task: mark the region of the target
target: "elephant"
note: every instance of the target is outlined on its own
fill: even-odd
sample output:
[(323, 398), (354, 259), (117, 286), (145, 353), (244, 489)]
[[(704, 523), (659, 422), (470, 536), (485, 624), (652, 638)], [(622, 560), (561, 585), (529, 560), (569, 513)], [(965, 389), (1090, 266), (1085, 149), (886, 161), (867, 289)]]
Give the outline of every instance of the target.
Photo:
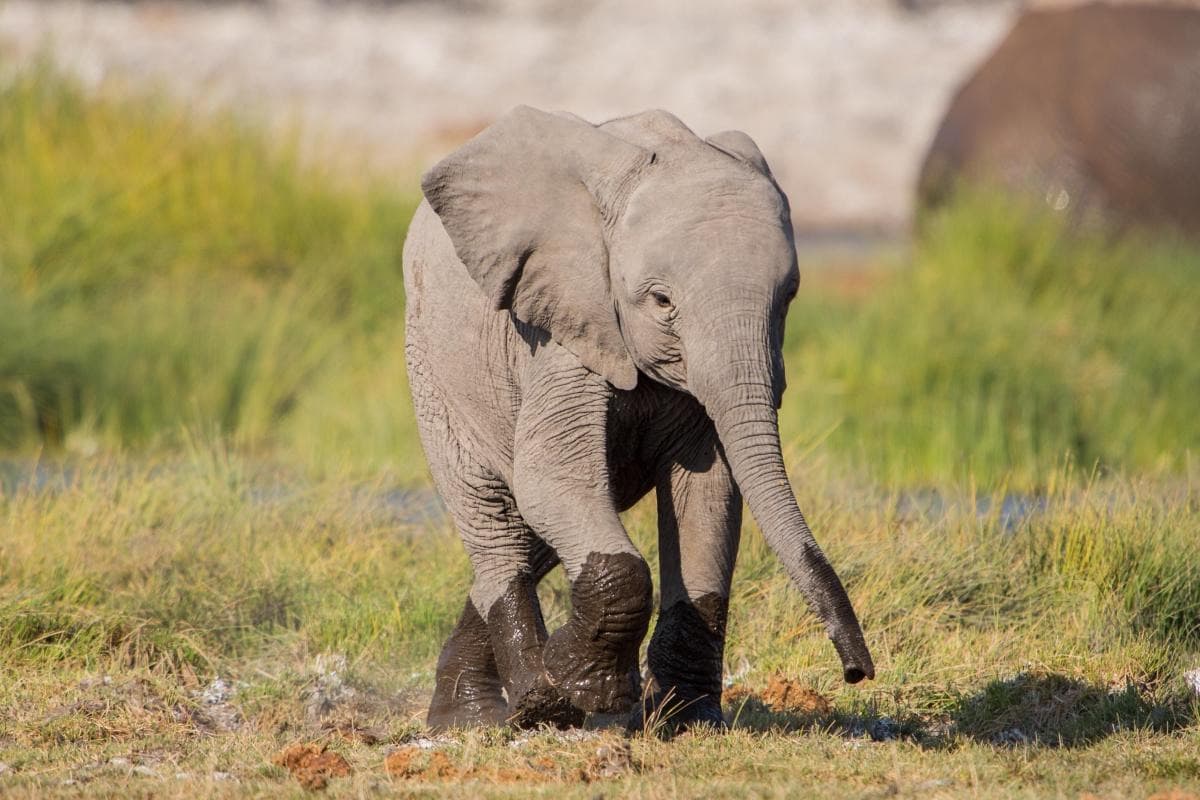
[(1064, 8), (1039, 8), (1023, 12), (1008, 35), (955, 94), (927, 153), (918, 179), (918, 213), (941, 206), (962, 182), (982, 183), (1028, 195), (1066, 216), (1072, 226), (1171, 228), (1188, 236), (1200, 236), (1200, 30), (1200, 6), (1090, 4)]
[[(648, 111), (595, 125), (576, 116), (519, 106), (428, 170), (402, 254), (406, 296), (406, 359), (420, 436), (432, 476), (466, 548), (475, 575), (464, 608), (438, 659), (429, 726), (580, 724), (586, 712), (639, 715), (670, 701), (675, 726), (723, 725), (720, 702), (727, 609), (745, 499), (767, 540), (831, 638), (849, 683), (874, 677), (874, 665), (848, 594), (804, 521), (785, 470), (776, 418), (785, 386), (782, 347), (785, 313), (800, 281), (789, 205), (757, 147), (747, 134), (732, 130), (702, 139), (665, 110)], [(659, 618), (648, 648), (646, 693), (642, 693), (638, 656), (652, 613), (652, 574), (618, 516), (653, 489), (656, 493), (661, 564)], [(549, 634), (536, 595), (537, 582), (560, 563), (570, 583), (570, 618)]]

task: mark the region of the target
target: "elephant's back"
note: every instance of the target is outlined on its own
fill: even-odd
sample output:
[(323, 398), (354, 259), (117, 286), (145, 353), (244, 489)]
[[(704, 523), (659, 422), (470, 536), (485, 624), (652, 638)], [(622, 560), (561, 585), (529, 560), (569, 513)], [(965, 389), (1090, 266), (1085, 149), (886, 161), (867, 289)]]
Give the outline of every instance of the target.
[(1111, 211), (1147, 222), (1173, 222), (1200, 232), (1200, 189), (1193, 177), (1200, 169), (1200, 9), (1168, 6), (1092, 4), (1064, 9), (1044, 9), (1025, 12), (1005, 39), (954, 95), (921, 169), (918, 202), (926, 208), (943, 202), (957, 183), (965, 179), (1030, 190), (1037, 196), (1070, 203), (1071, 193), (1096, 195)]

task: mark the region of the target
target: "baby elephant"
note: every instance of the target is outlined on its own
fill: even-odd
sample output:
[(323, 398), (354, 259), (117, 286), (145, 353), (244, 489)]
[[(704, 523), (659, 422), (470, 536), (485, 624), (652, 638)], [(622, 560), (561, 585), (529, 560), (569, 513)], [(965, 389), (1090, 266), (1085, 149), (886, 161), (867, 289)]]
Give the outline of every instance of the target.
[[(408, 369), (420, 433), (434, 479), (466, 546), (475, 575), (464, 610), (439, 659), (428, 722), (436, 727), (482, 724), (579, 724), (585, 712), (624, 713), (642, 697), (637, 655), (653, 609), (651, 572), (624, 529), (618, 514), (655, 490), (659, 517), (661, 613), (648, 650), (649, 709), (670, 699), (676, 724), (721, 724), (722, 661), (730, 581), (738, 546), (743, 494), (771, 547), (828, 631), (851, 684), (875, 673), (854, 609), (837, 576), (815, 541), (791, 491), (781, 452), (776, 413), (785, 387), (781, 350), (785, 316), (799, 281), (788, 203), (751, 138), (732, 130), (702, 140), (666, 111), (651, 111), (595, 125), (573, 116), (518, 107), (431, 169), (404, 248)], [(571, 582), (571, 617), (548, 635), (535, 590), (537, 583), (560, 562)]]

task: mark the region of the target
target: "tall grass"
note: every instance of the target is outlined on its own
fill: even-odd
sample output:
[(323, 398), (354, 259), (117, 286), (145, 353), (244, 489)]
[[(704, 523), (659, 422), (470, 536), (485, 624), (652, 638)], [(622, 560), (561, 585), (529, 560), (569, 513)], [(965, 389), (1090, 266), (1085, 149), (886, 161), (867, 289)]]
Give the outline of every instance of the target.
[[(90, 96), (43, 67), (21, 74), (0, 89), (0, 449), (108, 449), (176, 441), (182, 429), (214, 430), (247, 448), (269, 447), (322, 473), (388, 470), (403, 482), (425, 480), (404, 375), (400, 249), (417, 192), (349, 184), (300, 163), (291, 149), (226, 116), (197, 118), (155, 97)], [(1179, 473), (1200, 444), (1200, 358), (1200, 251), (1144, 237), (1113, 242), (1070, 234), (1056, 222), (982, 196), (968, 199), (931, 221), (908, 266), (887, 272), (863, 295), (846, 300), (817, 277), (806, 284), (788, 322), (789, 391), (782, 414), (785, 440), (798, 456), (825, 453), (888, 484), (956, 481), (1040, 488), (1068, 462), (1087, 476), (1094, 468)]]
[[(268, 144), (260, 133), (229, 117), (196, 119), (176, 106), (155, 98), (90, 97), (46, 68), (35, 69), (0, 87), (0, 447), (14, 448), (86, 435), (107, 446), (174, 438), (183, 426), (213, 427), (246, 443), (287, 435), (280, 423), (336, 405), (343, 415), (376, 391), (376, 378), (362, 369), (367, 356), (401, 350), (403, 296), (399, 253), (413, 205), (412, 196), (375, 187), (352, 188), (299, 162), (290, 146)], [(383, 381), (400, 420), (405, 418), (406, 391), (397, 392), (391, 374)], [(307, 406), (313, 392), (325, 395), (320, 409)], [(336, 390), (322, 387), (334, 375)]]
[(912, 266), (883, 276), (866, 300), (852, 305), (805, 291), (790, 318), (789, 354), (793, 391), (789, 434), (808, 440), (828, 431), (827, 445), (889, 481), (936, 483), (945, 478), (1036, 487), (1073, 462), (1084, 476), (1095, 468), (1178, 473), (1200, 448), (1200, 415), (1194, 412), (1200, 392), (1200, 249), (1145, 233), (1116, 240), (1068, 230), (1062, 222), (993, 196), (976, 194), (931, 221), (914, 252)]

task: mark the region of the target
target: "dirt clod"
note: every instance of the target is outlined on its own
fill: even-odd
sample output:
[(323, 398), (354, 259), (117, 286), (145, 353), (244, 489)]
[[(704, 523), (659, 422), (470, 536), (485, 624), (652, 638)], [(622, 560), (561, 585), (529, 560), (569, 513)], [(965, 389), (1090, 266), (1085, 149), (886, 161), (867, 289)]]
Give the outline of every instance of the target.
[(385, 771), (392, 777), (404, 779), (416, 777), (423, 769), (420, 748), (410, 746), (397, 749), (385, 757), (384, 764)]
[(744, 686), (738, 685), (727, 688), (723, 694), (723, 703), (730, 705), (736, 705), (752, 699), (756, 699), (773, 711), (781, 713), (806, 714), (829, 714), (832, 710), (832, 705), (826, 697), (813, 689), (777, 674), (770, 678), (766, 689), (760, 693), (753, 692)]
[(326, 787), (330, 778), (348, 776), (351, 772), (351, 767), (344, 757), (337, 753), (327, 750), (326, 745), (314, 743), (297, 743), (285, 748), (273, 758), (273, 763), (287, 769), (305, 789), (320, 790)]
[(812, 688), (803, 686), (779, 675), (774, 675), (770, 680), (766, 689), (762, 695), (762, 699), (772, 710), (780, 712), (811, 714), (829, 714), (832, 710), (832, 705), (827, 698)]

